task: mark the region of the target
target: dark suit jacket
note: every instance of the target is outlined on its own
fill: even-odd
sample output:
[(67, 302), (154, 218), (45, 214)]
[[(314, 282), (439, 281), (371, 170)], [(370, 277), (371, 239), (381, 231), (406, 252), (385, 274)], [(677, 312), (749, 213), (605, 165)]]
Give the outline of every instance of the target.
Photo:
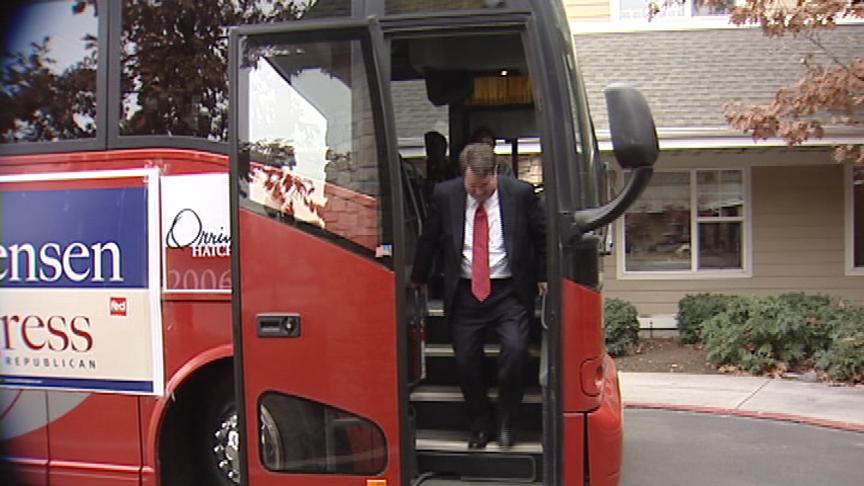
[[(518, 298), (527, 308), (533, 311), (538, 282), (546, 281), (546, 260), (545, 215), (541, 204), (531, 185), (513, 178), (498, 176), (498, 194), (500, 205), (504, 243)], [(438, 184), (434, 189), (428, 217), (418, 244), (411, 277), (413, 282), (423, 284), (427, 282), (436, 257), (441, 259), (444, 276), (444, 308), (446, 317), (452, 315), (451, 311), (461, 272), (461, 265), (464, 237), (466, 197), (463, 178), (456, 178)]]

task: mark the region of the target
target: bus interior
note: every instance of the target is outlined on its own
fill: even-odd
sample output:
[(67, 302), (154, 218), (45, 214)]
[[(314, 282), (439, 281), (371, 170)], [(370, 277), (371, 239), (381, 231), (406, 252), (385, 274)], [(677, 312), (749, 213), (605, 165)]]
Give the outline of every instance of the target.
[[(404, 164), (405, 220), (410, 223), (407, 231), (408, 255), (413, 255), (413, 244), (421, 229), (432, 184), (460, 173), (458, 155), (466, 144), (475, 142), (478, 131), (493, 136), (499, 165), (506, 166), (501, 177), (516, 177), (534, 184), (536, 191), (542, 192), (542, 163), (532, 84), (520, 33), (475, 33), (393, 38), (390, 43), (391, 86), (400, 152)], [(469, 428), (458, 384), (459, 372), (454, 359), (449, 327), (443, 315), (441, 275), (433, 275), (427, 290), (425, 320), (410, 319), (409, 350), (414, 353), (409, 361), (414, 363), (410, 391), (410, 416), (414, 419), (418, 474), (491, 480), (542, 481), (543, 461), (542, 429), (543, 391), (540, 385), (541, 326), (539, 308), (531, 334), (525, 377), (526, 390), (517, 424), (518, 440), (514, 447), (504, 450), (494, 440), (479, 452), (466, 449)], [(500, 350), (495, 332), (487, 332), (484, 370), (493, 403), (496, 396), (496, 359)], [(430, 143), (429, 131), (437, 131), (447, 139), (449, 150), (446, 159), (448, 170), (440, 170), (434, 146), (417, 150), (418, 141)], [(425, 344), (418, 347), (417, 336), (425, 336)]]

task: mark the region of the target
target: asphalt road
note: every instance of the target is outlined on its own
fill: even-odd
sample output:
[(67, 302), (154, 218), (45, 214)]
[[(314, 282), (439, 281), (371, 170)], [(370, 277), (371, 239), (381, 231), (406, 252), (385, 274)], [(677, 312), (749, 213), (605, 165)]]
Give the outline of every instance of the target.
[(699, 413), (633, 409), (625, 411), (625, 438), (623, 486), (864, 486), (864, 433), (849, 432), (786, 422)]

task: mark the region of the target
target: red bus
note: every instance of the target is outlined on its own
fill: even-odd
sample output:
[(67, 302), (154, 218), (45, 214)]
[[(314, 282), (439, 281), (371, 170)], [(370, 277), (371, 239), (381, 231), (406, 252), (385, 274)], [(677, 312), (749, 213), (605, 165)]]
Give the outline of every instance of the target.
[[(494, 480), (550, 485), (617, 484), (622, 466), (622, 411), (615, 367), (603, 348), (601, 279), (598, 265), (604, 226), (624, 212), (648, 182), (658, 151), (653, 122), (643, 98), (631, 88), (616, 85), (606, 91), (615, 156), (631, 172), (624, 190), (610, 199), (563, 8), (559, 3), (522, 0), (309, 0), (299, 1), (55, 0), (13, 3), (4, 13), (3, 82), (0, 100), (0, 438), (4, 484), (294, 485), (435, 485)], [(422, 296), (409, 286), (410, 260), (425, 217), (427, 193), (437, 176), (425, 154), (436, 137), (450, 146), (443, 160), (453, 166), (471, 133), (483, 126), (495, 133), (498, 158), (518, 177), (533, 183), (546, 211), (549, 294), (538, 306), (518, 444), (511, 449), (467, 450), (453, 355), (435, 284)], [(491, 339), (485, 347), (492, 371), (498, 347)]]

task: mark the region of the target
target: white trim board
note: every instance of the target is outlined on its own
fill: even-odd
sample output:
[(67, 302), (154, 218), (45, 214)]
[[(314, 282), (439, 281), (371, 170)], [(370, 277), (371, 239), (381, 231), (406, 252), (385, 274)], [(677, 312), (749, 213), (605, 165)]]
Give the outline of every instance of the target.
[(845, 222), (844, 235), (844, 267), (846, 276), (864, 276), (864, 267), (854, 267), (854, 241), (854, 210), (853, 171), (853, 163), (846, 163), (844, 169), (844, 175), (843, 179), (844, 189), (844, 218)]

